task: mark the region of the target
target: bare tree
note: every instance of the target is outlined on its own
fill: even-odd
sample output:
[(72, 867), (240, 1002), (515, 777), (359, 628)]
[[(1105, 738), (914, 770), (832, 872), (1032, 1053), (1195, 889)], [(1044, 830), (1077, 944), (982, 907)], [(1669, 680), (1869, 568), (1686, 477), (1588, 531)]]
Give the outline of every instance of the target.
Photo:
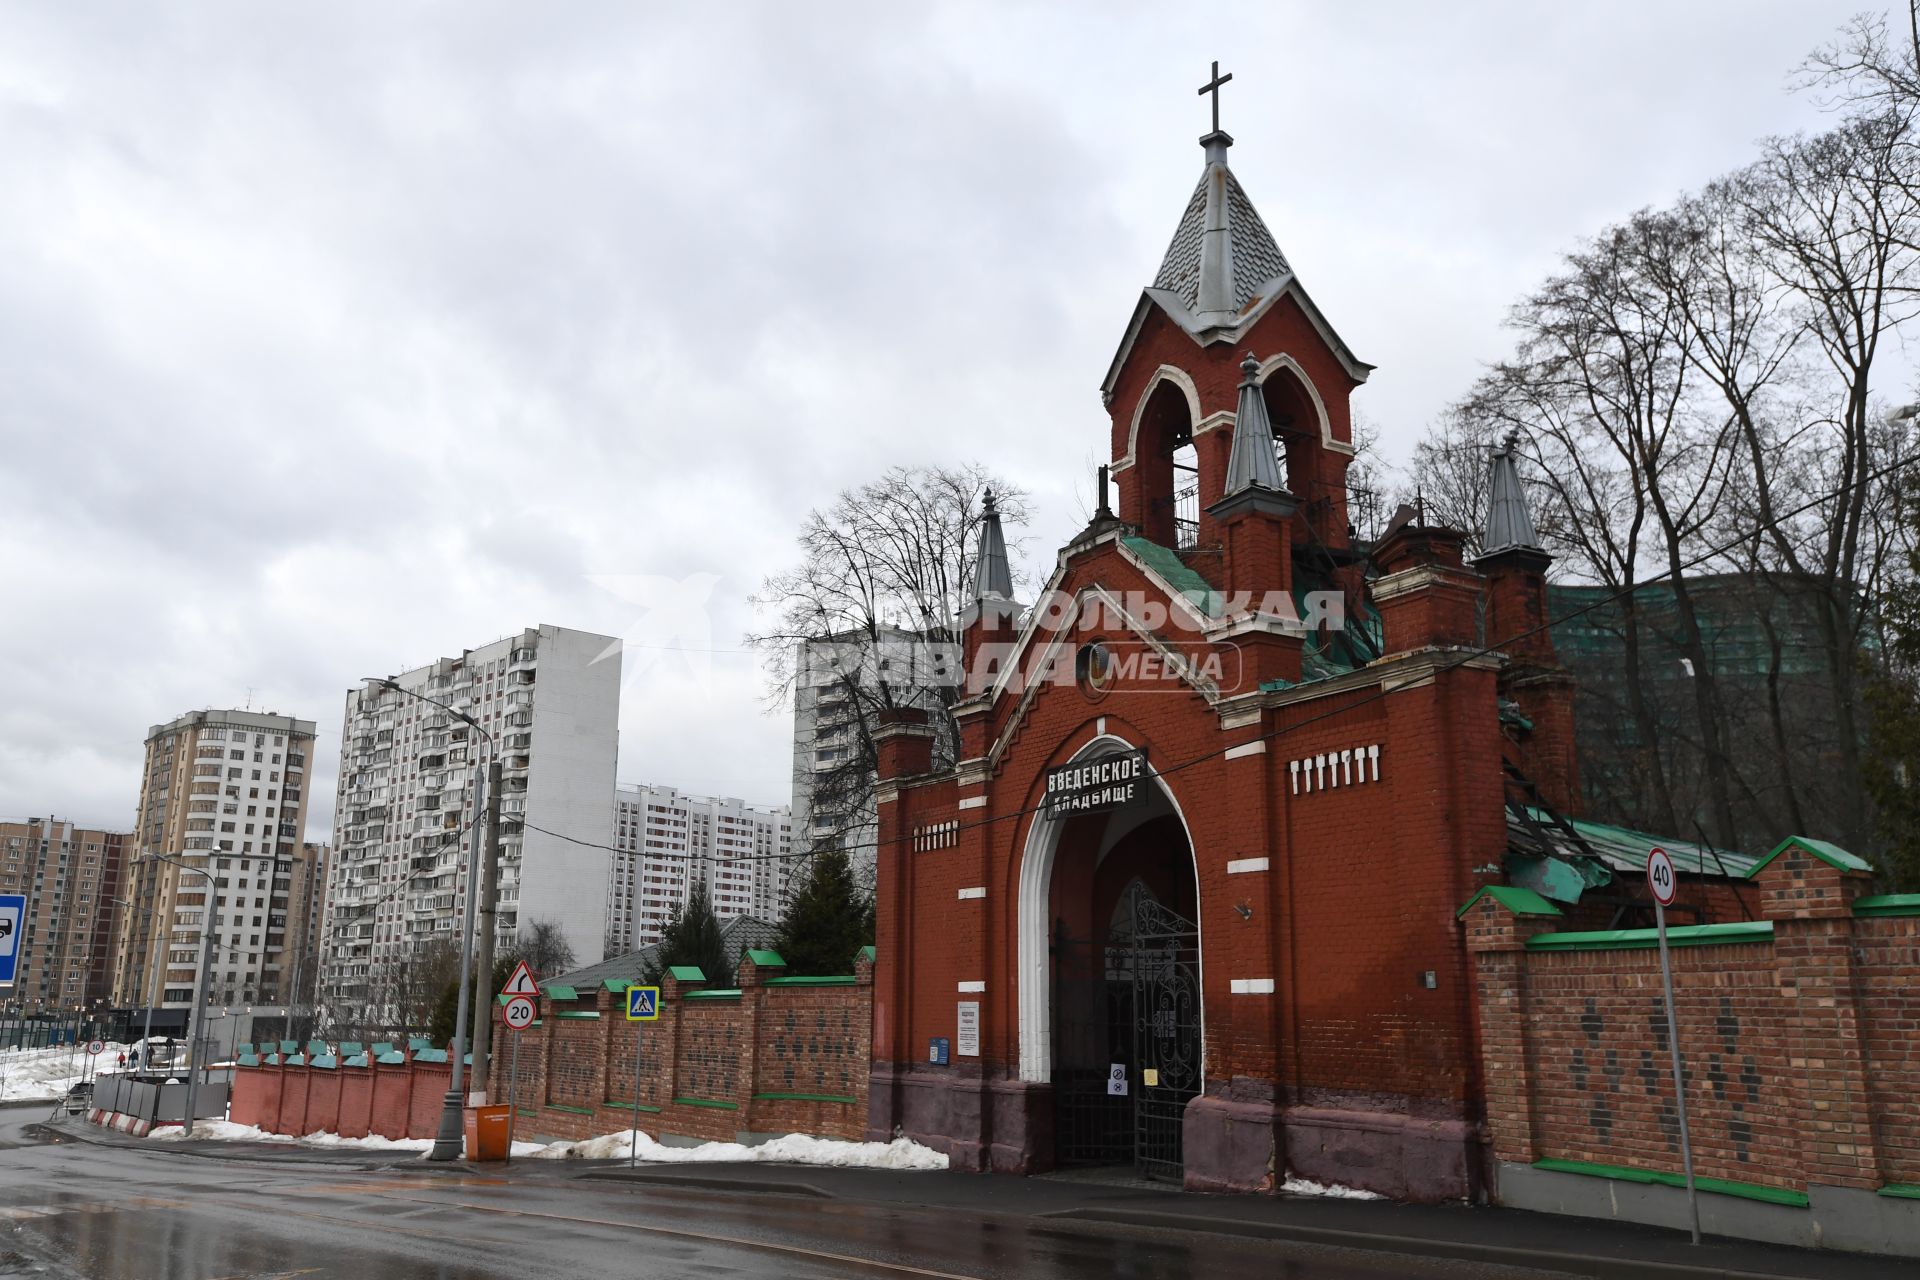
[(1014, 556), (1021, 544), (1014, 532), (1027, 521), (1026, 494), (975, 464), (955, 467), (894, 467), (873, 482), (842, 491), (828, 507), (809, 511), (800, 528), (800, 563), (768, 578), (751, 602), (770, 620), (766, 628), (746, 638), (766, 656), (772, 706), (783, 707), (794, 697), (808, 697), (837, 708), (835, 719), (849, 726), (831, 743), (797, 743), (797, 749), (829, 757), (813, 776), (813, 809), (843, 815), (831, 830), (800, 833), (812, 848), (843, 847), (872, 823), (872, 787), (876, 760), (872, 736), (882, 712), (911, 706), (927, 710), (934, 726), (936, 760), (951, 761), (958, 741), (950, 711), (961, 690), (952, 660), (957, 651), (959, 620), (973, 582), (982, 499), (991, 488)]
[(532, 920), (521, 926), (516, 941), (502, 952), (495, 967), (505, 966), (508, 973), (516, 963), (525, 962), (538, 979), (553, 978), (576, 967), (575, 951), (559, 925), (551, 920)]
[[(1860, 595), (1877, 587), (1885, 564), (1883, 543), (1873, 533), (1875, 513), (1885, 505), (1875, 494), (1886, 426), (1873, 398), (1873, 379), (1882, 344), (1914, 312), (1915, 243), (1920, 240), (1920, 213), (1910, 172), (1913, 157), (1910, 118), (1899, 111), (1853, 118), (1817, 137), (1771, 140), (1761, 161), (1722, 184), (1719, 191), (1737, 213), (1738, 227), (1787, 298), (1804, 342), (1825, 367), (1811, 403), (1812, 426), (1792, 465), (1760, 471), (1751, 486), (1764, 519), (1771, 552), (1782, 569), (1820, 585), (1824, 598), (1818, 617), (1833, 694), (1840, 759), (1835, 783), (1848, 799), (1846, 839), (1865, 840), (1869, 824), (1861, 778), (1862, 727), (1858, 721), (1857, 672), (1869, 616)], [(1777, 514), (1811, 502), (1813, 506), (1791, 521)]]

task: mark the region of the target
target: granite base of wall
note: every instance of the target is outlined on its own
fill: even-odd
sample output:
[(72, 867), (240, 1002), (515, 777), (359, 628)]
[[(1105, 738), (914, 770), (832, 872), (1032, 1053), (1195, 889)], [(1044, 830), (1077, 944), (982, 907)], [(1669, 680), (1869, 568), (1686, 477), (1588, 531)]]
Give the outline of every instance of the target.
[[(1920, 1200), (1860, 1190), (1812, 1185), (1806, 1193), (1807, 1205), (1800, 1206), (1707, 1191), (1698, 1193), (1701, 1229), (1706, 1234), (1795, 1246), (1901, 1256), (1920, 1256)], [(1687, 1199), (1684, 1188), (1542, 1169), (1506, 1161), (1498, 1169), (1500, 1202), (1507, 1207), (1640, 1223), (1685, 1231), (1690, 1227)]]

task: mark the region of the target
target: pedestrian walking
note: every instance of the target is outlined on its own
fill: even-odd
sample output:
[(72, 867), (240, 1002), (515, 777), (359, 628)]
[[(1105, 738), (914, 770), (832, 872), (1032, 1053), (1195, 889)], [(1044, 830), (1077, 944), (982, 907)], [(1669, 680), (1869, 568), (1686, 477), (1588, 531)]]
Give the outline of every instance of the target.
[(119, 1070), (124, 1071), (127, 1065), (127, 1054), (122, 1050), (117, 1057), (117, 1065)]

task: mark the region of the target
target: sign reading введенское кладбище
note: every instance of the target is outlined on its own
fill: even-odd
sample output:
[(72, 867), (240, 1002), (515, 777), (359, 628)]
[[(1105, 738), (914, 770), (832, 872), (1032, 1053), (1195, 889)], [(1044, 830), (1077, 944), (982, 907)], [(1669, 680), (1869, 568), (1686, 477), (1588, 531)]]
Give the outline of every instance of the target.
[(1047, 775), (1046, 810), (1053, 816), (1102, 812), (1129, 806), (1144, 799), (1147, 769), (1144, 753), (1137, 749), (1075, 763), (1050, 770)]

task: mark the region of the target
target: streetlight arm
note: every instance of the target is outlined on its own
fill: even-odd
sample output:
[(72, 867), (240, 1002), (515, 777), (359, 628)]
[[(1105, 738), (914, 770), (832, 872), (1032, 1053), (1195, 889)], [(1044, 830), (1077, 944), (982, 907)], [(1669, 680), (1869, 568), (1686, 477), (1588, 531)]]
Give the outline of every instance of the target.
[(487, 741), (490, 747), (494, 741), (493, 735), (474, 717), (446, 703), (401, 686), (392, 678), (376, 678), (368, 677), (364, 682), (370, 685), (414, 699), (442, 709), (480, 733)]

